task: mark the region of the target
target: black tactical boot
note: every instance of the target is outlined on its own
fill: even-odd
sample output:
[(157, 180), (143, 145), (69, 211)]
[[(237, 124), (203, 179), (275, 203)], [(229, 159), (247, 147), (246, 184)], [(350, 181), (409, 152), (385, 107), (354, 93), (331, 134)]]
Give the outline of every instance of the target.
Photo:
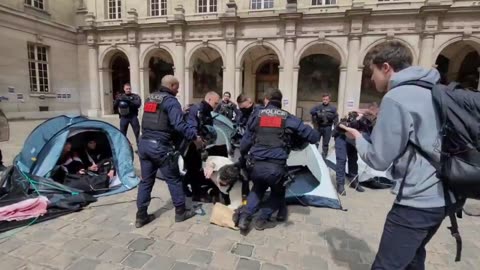
[(284, 205), (280, 207), (277, 213), (276, 220), (279, 222), (283, 222), (287, 220), (288, 213), (286, 205)]
[(359, 179), (356, 179), (352, 181), (349, 186), (354, 189), (358, 192), (364, 192), (365, 190), (360, 184), (358, 180)]
[(346, 192), (344, 186), (345, 185), (337, 185), (337, 193), (342, 196), (346, 196)]
[(137, 210), (136, 217), (135, 226), (136, 228), (140, 228), (154, 220), (154, 215), (148, 215), (147, 210), (147, 208), (142, 208)]
[(275, 223), (265, 219), (259, 218), (255, 221), (255, 222), (254, 226), (256, 230), (261, 231), (265, 230), (266, 229), (270, 229), (275, 227), (276, 225)]
[(242, 231), (247, 231), (249, 228), (251, 220), (251, 217), (245, 214), (241, 214), (239, 219), (238, 222), (238, 228)]
[(175, 210), (176, 214), (175, 215), (175, 222), (182, 222), (191, 218), (195, 216), (197, 214), (192, 210), (184, 208), (186, 207), (184, 206), (180, 207), (177, 207)]

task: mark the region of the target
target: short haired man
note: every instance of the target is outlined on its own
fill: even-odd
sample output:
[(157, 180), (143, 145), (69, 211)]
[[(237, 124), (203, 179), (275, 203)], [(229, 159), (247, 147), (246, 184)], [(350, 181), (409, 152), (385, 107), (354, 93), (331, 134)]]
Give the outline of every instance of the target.
[[(398, 182), (404, 181), (403, 196), (398, 196), (387, 216), (383, 233), (378, 252), (371, 269), (424, 269), (426, 256), (425, 246), (437, 231), (446, 215), (444, 191), (441, 181), (436, 176), (436, 171), (427, 158), (420, 153), (419, 148), (435, 162), (440, 162), (440, 155), (436, 148), (437, 144), (440, 124), (439, 119), (434, 109), (431, 92), (426, 89), (413, 85), (401, 85), (407, 81), (418, 80), (434, 84), (439, 81), (440, 75), (437, 70), (411, 66), (412, 58), (409, 50), (397, 42), (389, 42), (373, 54), (370, 66), (372, 73), (372, 79), (378, 91), (386, 93), (381, 103), (380, 110), (371, 137), (371, 142), (367, 141), (360, 132), (354, 129), (344, 127), (350, 137), (355, 138), (357, 150), (365, 163), (374, 169), (383, 171), (388, 169), (391, 165), (391, 177)], [(399, 193), (400, 183), (394, 189), (394, 193)]]
[(235, 103), (231, 102), (230, 97), (231, 99), (231, 93), (227, 91), (225, 92), (224, 92), (222, 101), (220, 103), (216, 108), (215, 106), (215, 112), (216, 112), (223, 115), (229, 119), (233, 121), (238, 113), (237, 107)]
[(175, 222), (182, 222), (194, 216), (195, 212), (186, 208), (185, 195), (183, 188), (178, 162), (175, 157), (176, 155), (176, 148), (182, 139), (193, 141), (201, 147), (201, 139), (197, 134), (197, 129), (184, 120), (180, 102), (174, 97), (178, 94), (179, 82), (173, 75), (167, 75), (161, 80), (162, 86), (150, 95), (145, 103), (142, 124), (142, 136), (139, 143), (139, 153), (142, 178), (138, 186), (137, 205), (137, 210), (135, 226), (139, 228), (149, 223), (154, 219), (154, 215), (148, 215), (147, 212), (151, 199), (151, 193), (155, 182), (157, 171), (161, 172), (162, 178), (167, 184), (175, 210)]
[(249, 177), (253, 182), (253, 187), (247, 198), (247, 204), (241, 212), (238, 221), (238, 227), (243, 231), (247, 230), (251, 221), (251, 217), (256, 211), (267, 189), (270, 188), (271, 192), (269, 197), (260, 211), (259, 217), (255, 220), (255, 229), (260, 230), (271, 228), (274, 224), (269, 222), (272, 214), (278, 211), (277, 220), (281, 217), (279, 221), (284, 221), (286, 217), (285, 186), (286, 174), (286, 161), (290, 151), (291, 137), (285, 134), (294, 134), (305, 141), (311, 143), (315, 143), (319, 138), (318, 132), (303, 123), (300, 119), (281, 109), (282, 103), (282, 94), (280, 90), (276, 89), (269, 89), (265, 92), (264, 101), (265, 107), (259, 109), (248, 120), (246, 133), (241, 140), (240, 151), (243, 159), (247, 159)]
[(118, 111), (120, 119), (120, 131), (127, 137), (128, 126), (131, 125), (138, 145), (140, 130), (140, 125), (138, 119), (138, 112), (142, 102), (141, 98), (136, 94), (132, 93), (132, 91), (130, 83), (124, 83), (124, 93), (117, 98), (114, 103), (114, 108), (119, 110)]
[(332, 129), (334, 125), (338, 122), (338, 115), (336, 107), (330, 104), (331, 98), (330, 94), (325, 93), (322, 97), (322, 103), (312, 108), (310, 112), (312, 116), (312, 123), (320, 133), (320, 137), (322, 140), (322, 156), (325, 158), (328, 154), (328, 150), (331, 137), (332, 133)]
[[(187, 194), (190, 195), (188, 188), (188, 183), (191, 186), (192, 200), (196, 201), (211, 202), (206, 191), (201, 188), (202, 184), (206, 182), (202, 167), (202, 160), (201, 151), (192, 144), (190, 144), (185, 156), (185, 167), (187, 172), (184, 178), (184, 188)], [(209, 91), (201, 102), (193, 105), (189, 108), (186, 117), (189, 124), (198, 130), (198, 134), (203, 138), (207, 137), (205, 126), (213, 126), (213, 120), (211, 113), (215, 107), (219, 104), (220, 100), (219, 94), (213, 91)]]

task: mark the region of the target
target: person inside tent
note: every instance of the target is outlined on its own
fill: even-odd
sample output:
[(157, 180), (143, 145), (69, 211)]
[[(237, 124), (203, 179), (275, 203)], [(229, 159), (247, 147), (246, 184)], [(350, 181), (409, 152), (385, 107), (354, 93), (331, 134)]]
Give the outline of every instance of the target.
[(87, 139), (87, 143), (85, 149), (81, 154), (81, 159), (83, 164), (87, 167), (88, 171), (90, 171), (99, 174), (114, 174), (114, 170), (112, 168), (111, 154), (107, 154), (105, 151), (101, 151), (98, 147), (96, 137), (91, 136)]
[(77, 152), (73, 151), (72, 150), (72, 145), (71, 141), (67, 141), (64, 146), (62, 153), (59, 160), (59, 164), (67, 173), (72, 174), (84, 174), (86, 173), (85, 168), (85, 166)]

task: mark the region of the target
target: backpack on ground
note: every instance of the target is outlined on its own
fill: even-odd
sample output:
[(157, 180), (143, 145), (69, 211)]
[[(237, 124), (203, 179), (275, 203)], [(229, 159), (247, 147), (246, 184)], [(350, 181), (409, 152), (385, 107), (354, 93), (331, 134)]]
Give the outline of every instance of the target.
[[(415, 146), (418, 152), (424, 156), (437, 169), (437, 177), (442, 180), (445, 191), (450, 190), (454, 195), (457, 203), (453, 204), (448, 192), (445, 192), (445, 199), (451, 223), (450, 231), (457, 241), (457, 248), (456, 261), (460, 261), (461, 253), (461, 239), (455, 214), (461, 218), (461, 209), (467, 199), (480, 199), (480, 92), (463, 89), (458, 83), (452, 83), (448, 85), (438, 84), (432, 84), (428, 82), (418, 80), (405, 82), (400, 85), (414, 85), (431, 90), (433, 102), (441, 124), (440, 134), (441, 138), (441, 154), (440, 163), (434, 161), (417, 146)], [(401, 191), (405, 178), (402, 182), (399, 193), (401, 196)]]

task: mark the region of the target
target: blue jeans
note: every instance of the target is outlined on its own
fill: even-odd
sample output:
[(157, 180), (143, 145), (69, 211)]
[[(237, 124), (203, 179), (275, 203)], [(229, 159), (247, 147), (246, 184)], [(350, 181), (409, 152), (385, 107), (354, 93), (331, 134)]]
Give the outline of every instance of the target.
[(270, 197), (266, 201), (264, 205), (260, 210), (259, 218), (267, 220), (281, 207), (285, 205), (285, 187), (283, 186), (286, 169), (285, 165), (275, 164), (273, 163), (256, 161), (249, 173), (249, 177), (253, 182), (253, 186), (247, 198), (247, 204), (244, 213), (249, 216), (253, 215), (256, 211), (265, 194), (266, 190), (270, 187), (271, 191)]
[(148, 207), (151, 200), (151, 194), (155, 181), (157, 170), (160, 170), (164, 180), (167, 184), (172, 200), (173, 204), (176, 208), (185, 206), (185, 195), (182, 185), (182, 181), (177, 161), (169, 153), (173, 152), (172, 146), (168, 144), (161, 144), (154, 141), (141, 139), (139, 143), (139, 154), (141, 169), (141, 173), (142, 179), (139, 184), (138, 188), (137, 203), (137, 208)]
[(371, 269), (374, 270), (395, 270), (399, 269), (416, 270), (424, 270), (425, 266), (426, 252), (425, 247), (437, 231), (446, 215), (446, 207), (432, 208), (415, 208), (394, 204), (387, 216), (379, 248), (374, 262)]
[(335, 139), (335, 144), (336, 166), (336, 177), (337, 185), (345, 185), (345, 178), (346, 174), (345, 167), (346, 169), (347, 157), (348, 159), (348, 170), (350, 175), (358, 175), (358, 166), (357, 162), (358, 158), (357, 151), (355, 147), (352, 143), (348, 142), (345, 135), (338, 135)]
[(138, 144), (139, 142), (140, 126), (139, 121), (137, 116), (131, 116), (127, 117), (120, 117), (120, 129), (121, 133), (127, 136), (128, 128), (129, 123), (131, 125), (136, 139), (136, 143)]

